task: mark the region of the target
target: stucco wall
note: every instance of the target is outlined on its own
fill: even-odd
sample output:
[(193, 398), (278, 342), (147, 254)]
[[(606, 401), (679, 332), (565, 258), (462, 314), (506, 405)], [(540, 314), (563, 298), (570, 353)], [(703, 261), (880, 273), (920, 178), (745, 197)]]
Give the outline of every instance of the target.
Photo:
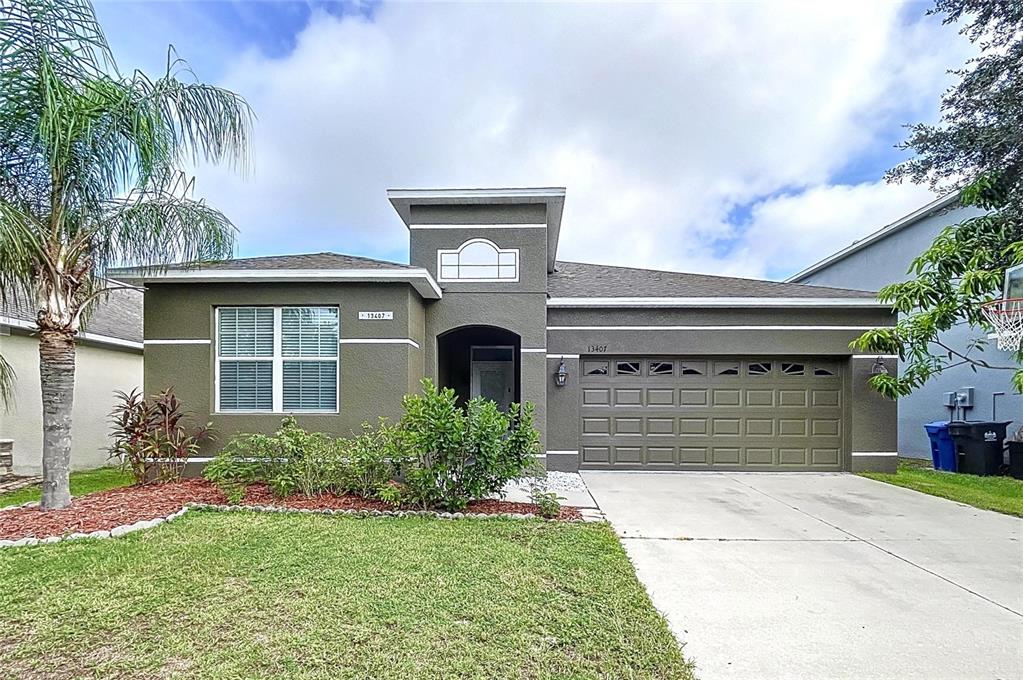
[[(85, 469), (106, 464), (108, 459), (108, 415), (115, 403), (114, 390), (127, 392), (143, 383), (143, 357), (141, 352), (81, 344), (77, 346), (72, 438), (72, 468)], [(4, 413), (0, 406), (0, 438), (14, 438), (14, 467), (17, 474), (37, 474), (41, 473), (42, 415), (38, 360), (38, 342), (35, 337), (21, 334), (0, 336), (0, 352), (14, 368), (17, 374), (14, 403), (10, 411)]]
[[(425, 320), (424, 373), (435, 379), (438, 372), (437, 337), (460, 327), (476, 325), (493, 326), (513, 332), (520, 337), (520, 397), (536, 405), (535, 423), (541, 435), (542, 444), (546, 446), (547, 428), (546, 403), (547, 399), (546, 346), (547, 233), (544, 227), (518, 228), (514, 224), (546, 225), (545, 205), (439, 206), (411, 206), (412, 224), (449, 225), (468, 225), (464, 228), (410, 229), (410, 263), (427, 269), (436, 277), (438, 249), (455, 249), (470, 238), (487, 238), (500, 248), (514, 248), (519, 250), (519, 276), (517, 282), (440, 282), (444, 299), (427, 302)], [(477, 225), (502, 225), (497, 227), (481, 227)]]
[[(404, 284), (158, 284), (147, 287), (145, 331), (146, 340), (200, 340), (201, 344), (148, 344), (144, 387), (149, 394), (172, 386), (187, 408), (201, 419), (210, 421), (219, 439), (204, 446), (203, 454), (208, 456), (238, 432), (271, 432), (278, 426), (285, 413), (232, 414), (215, 412), (214, 387), (215, 356), (213, 343), (215, 306), (227, 305), (328, 305), (340, 307), (339, 414), (296, 414), (296, 421), (311, 430), (346, 436), (359, 429), (363, 422), (375, 423), (379, 417), (400, 418), (402, 395), (417, 387), (422, 376), (424, 318), (421, 299)], [(358, 320), (358, 311), (393, 311), (393, 320)], [(419, 347), (404, 342), (359, 344), (357, 340), (413, 340)]]
[[(997, 398), (997, 416), (999, 420), (1014, 420), (1016, 426), (1023, 425), (1023, 396), (1013, 394), (1008, 371), (980, 370), (976, 373), (967, 366), (960, 366), (935, 377), (911, 395), (899, 400), (898, 451), (903, 456), (930, 458), (929, 442), (923, 427), (926, 422), (948, 419), (950, 413), (942, 405), (942, 394), (972, 385), (976, 391), (976, 406), (966, 414), (968, 419), (992, 419), (992, 397), (996, 391), (1006, 394)], [(803, 283), (876, 290), (890, 283), (908, 280), (907, 271), (913, 258), (925, 250), (944, 227), (980, 213), (977, 209), (957, 209), (927, 217), (836, 262), (799, 280)], [(959, 327), (943, 335), (942, 341), (955, 349), (965, 350), (972, 339), (986, 335), (984, 330)], [(1013, 363), (1008, 354), (999, 351), (993, 343), (982, 353), (990, 363), (1004, 365)], [(945, 351), (936, 347), (934, 351), (939, 353)]]

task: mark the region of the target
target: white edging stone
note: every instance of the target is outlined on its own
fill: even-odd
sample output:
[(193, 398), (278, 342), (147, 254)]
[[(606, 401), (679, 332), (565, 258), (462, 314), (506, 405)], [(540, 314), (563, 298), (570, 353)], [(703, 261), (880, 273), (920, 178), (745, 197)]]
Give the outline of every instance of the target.
[(52, 536), (44, 538), (28, 537), (16, 540), (0, 540), (0, 549), (22, 547), (85, 539), (97, 539), (116, 538), (136, 531), (153, 528), (182, 516), (190, 510), (200, 510), (222, 512), (244, 512), (337, 515), (361, 518), (382, 517), (400, 518), (407, 517), (430, 517), (443, 520), (466, 519), (506, 519), (577, 523), (603, 521), (603, 516), (595, 517), (584, 512), (581, 520), (562, 520), (545, 518), (533, 513), (492, 513), (446, 512), (422, 510), (314, 509), (306, 508), (289, 508), (281, 506), (210, 504), (206, 503), (188, 503), (179, 510), (165, 517), (159, 517), (116, 527), (110, 530), (99, 530), (88, 533), (77, 532), (62, 536)]

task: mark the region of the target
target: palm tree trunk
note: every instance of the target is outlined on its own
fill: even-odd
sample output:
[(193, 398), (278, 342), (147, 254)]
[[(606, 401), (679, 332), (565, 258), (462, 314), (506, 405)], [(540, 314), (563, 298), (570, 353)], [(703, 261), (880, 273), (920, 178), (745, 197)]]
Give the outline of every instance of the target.
[(39, 341), (41, 390), (43, 411), (43, 450), (42, 454), (43, 482), (41, 506), (44, 510), (64, 508), (70, 504), (69, 475), (71, 451), (71, 433), (75, 367), (75, 345), (73, 335), (57, 330), (41, 330)]

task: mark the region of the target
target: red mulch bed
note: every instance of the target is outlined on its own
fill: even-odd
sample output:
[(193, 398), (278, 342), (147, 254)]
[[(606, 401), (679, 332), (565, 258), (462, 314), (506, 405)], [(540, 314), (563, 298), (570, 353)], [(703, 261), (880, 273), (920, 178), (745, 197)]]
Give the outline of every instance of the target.
[[(0, 540), (16, 540), (26, 537), (42, 538), (109, 529), (172, 514), (188, 503), (226, 504), (226, 498), (215, 486), (203, 480), (189, 479), (170, 483), (112, 489), (75, 498), (69, 508), (47, 512), (31, 507), (0, 511)], [(385, 510), (394, 509), (378, 500), (364, 499), (356, 496), (328, 494), (311, 498), (299, 495), (281, 499), (274, 497), (265, 485), (253, 485), (247, 489), (242, 505), (268, 505), (298, 509), (344, 509)], [(536, 505), (495, 500), (471, 502), (464, 512), (488, 514), (509, 513), (523, 514), (536, 513)], [(558, 520), (581, 520), (579, 509), (563, 506)]]

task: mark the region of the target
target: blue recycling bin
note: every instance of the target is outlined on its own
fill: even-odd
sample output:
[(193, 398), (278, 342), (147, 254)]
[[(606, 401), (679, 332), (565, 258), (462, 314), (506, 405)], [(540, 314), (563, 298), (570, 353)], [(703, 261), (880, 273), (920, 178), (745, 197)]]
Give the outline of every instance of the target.
[(932, 456), (933, 469), (952, 472), (957, 472), (957, 454), (955, 444), (950, 434), (948, 421), (935, 421), (924, 425), (930, 440)]

